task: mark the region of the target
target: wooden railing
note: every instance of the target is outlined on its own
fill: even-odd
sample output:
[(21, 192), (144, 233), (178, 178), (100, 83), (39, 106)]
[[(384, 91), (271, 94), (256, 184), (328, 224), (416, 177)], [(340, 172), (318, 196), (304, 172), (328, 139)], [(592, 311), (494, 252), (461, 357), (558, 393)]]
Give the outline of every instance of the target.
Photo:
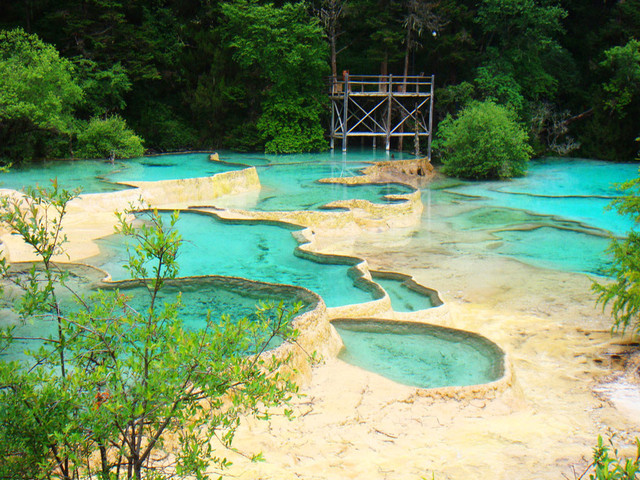
[(342, 77), (330, 77), (329, 81), (330, 85), (330, 92), (331, 96), (342, 96), (346, 91), (351, 95), (383, 95), (392, 92), (396, 94), (419, 95), (430, 95), (433, 76), (409, 76), (377, 75), (364, 75), (352, 76), (345, 72)]

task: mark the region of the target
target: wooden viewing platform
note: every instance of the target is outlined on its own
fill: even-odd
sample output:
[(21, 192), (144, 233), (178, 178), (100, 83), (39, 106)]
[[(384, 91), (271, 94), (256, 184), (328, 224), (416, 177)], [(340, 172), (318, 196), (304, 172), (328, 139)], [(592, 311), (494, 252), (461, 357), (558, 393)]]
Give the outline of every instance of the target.
[(346, 151), (349, 137), (372, 137), (374, 149), (378, 138), (384, 138), (386, 151), (390, 149), (391, 138), (413, 137), (417, 143), (420, 137), (427, 137), (428, 147), (427, 157), (431, 159), (431, 147), (433, 107), (434, 76), (396, 76), (390, 75), (378, 76), (374, 75), (352, 76), (345, 72), (342, 79), (332, 77), (330, 82), (330, 96), (332, 107), (330, 139), (333, 150), (336, 138), (342, 140), (342, 151)]

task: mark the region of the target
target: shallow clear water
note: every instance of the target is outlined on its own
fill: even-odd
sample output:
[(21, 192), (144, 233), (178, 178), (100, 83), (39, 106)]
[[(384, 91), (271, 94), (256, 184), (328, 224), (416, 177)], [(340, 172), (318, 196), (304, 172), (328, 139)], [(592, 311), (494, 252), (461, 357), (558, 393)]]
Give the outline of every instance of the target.
[[(221, 221), (214, 216), (192, 212), (182, 212), (177, 227), (184, 241), (178, 258), (181, 276), (212, 275), (234, 276), (275, 283), (301, 286), (318, 293), (329, 307), (372, 301), (376, 294), (357, 287), (350, 275), (351, 265), (313, 261), (294, 255), (298, 243), (291, 234), (294, 228), (281, 225), (273, 225), (262, 223), (233, 223)], [(116, 280), (128, 278), (128, 272), (121, 267), (126, 259), (123, 238), (114, 236), (99, 242), (105, 253), (99, 257), (89, 260), (92, 264), (108, 271)]]
[(342, 152), (338, 150), (315, 153), (305, 153), (280, 155), (256, 153), (241, 153), (225, 151), (219, 151), (219, 157), (221, 161), (239, 163), (246, 165), (256, 166), (294, 164), (333, 164), (337, 176), (341, 176), (339, 172), (343, 172), (343, 175), (353, 175), (353, 170), (346, 164), (397, 159), (415, 158), (413, 156), (400, 152), (389, 153), (382, 149), (373, 150), (369, 148), (350, 147), (348, 152)]
[[(623, 235), (633, 223), (605, 208), (616, 194), (615, 184), (637, 177), (637, 164), (612, 164), (587, 160), (546, 160), (533, 162), (527, 177), (504, 182), (459, 182), (451, 179), (423, 190), (424, 213), (421, 222), (403, 248), (408, 252), (427, 252), (422, 245), (434, 242), (433, 248), (463, 254), (504, 255), (541, 267), (600, 275), (608, 260), (604, 252), (607, 245), (606, 232)], [(349, 186), (317, 183), (320, 178), (357, 175), (370, 159), (388, 159), (384, 152), (352, 151), (346, 155), (330, 154), (278, 156), (220, 153), (221, 163), (210, 162), (206, 153), (141, 158), (112, 165), (106, 162), (62, 162), (0, 175), (0, 186), (11, 188), (37, 183), (44, 184), (55, 175), (66, 189), (82, 185), (86, 192), (120, 189), (112, 181), (159, 180), (202, 176), (251, 165), (257, 168), (263, 187), (256, 201), (245, 197), (231, 198), (228, 206), (271, 211), (301, 209), (316, 210), (334, 200), (361, 198), (376, 202), (389, 201), (384, 195), (411, 191), (408, 187), (393, 185)], [(223, 222), (212, 216), (183, 211), (178, 227), (186, 241), (180, 255), (181, 275), (226, 275), (306, 287), (322, 296), (329, 307), (371, 301), (376, 294), (355, 285), (350, 264), (324, 263), (294, 255), (297, 243), (291, 234), (293, 228), (280, 225)], [(379, 321), (356, 325), (335, 323), (347, 347), (341, 358), (404, 383), (419, 386), (467, 385), (495, 380), (500, 374), (501, 354), (494, 345), (479, 337), (441, 329), (381, 326)], [(213, 306), (215, 312), (251, 313), (258, 294), (245, 297), (245, 292), (212, 292), (200, 287), (184, 297), (194, 329), (202, 312)], [(429, 307), (422, 303), (428, 298), (406, 288), (401, 282), (381, 279), (379, 283), (389, 292), (396, 311), (413, 311)], [(128, 278), (121, 266), (125, 259), (122, 239), (114, 237), (101, 241), (104, 253), (93, 262), (107, 270), (117, 279)], [(413, 262), (428, 262), (428, 257), (416, 257)]]
[(57, 178), (60, 186), (68, 190), (73, 190), (81, 188), (84, 193), (92, 193), (116, 191), (127, 187), (117, 185), (106, 180), (105, 176), (126, 168), (119, 162), (114, 164), (104, 161), (68, 161), (58, 160), (30, 164), (21, 168), (13, 168), (6, 172), (0, 173), (0, 188), (8, 188), (16, 190), (21, 190), (28, 186), (33, 186), (49, 187), (52, 179)]
[[(197, 330), (204, 328), (207, 312), (209, 312), (212, 319), (217, 320), (226, 314), (233, 321), (245, 318), (254, 318), (258, 305), (267, 302), (277, 305), (281, 301), (284, 307), (290, 310), (296, 302), (300, 301), (294, 292), (286, 293), (280, 290), (276, 292), (264, 287), (254, 286), (253, 290), (230, 285), (223, 285), (209, 282), (205, 279), (186, 279), (172, 285), (165, 285), (159, 294), (159, 300), (164, 303), (174, 303), (180, 292), (181, 300), (180, 316), (186, 329)], [(138, 311), (142, 311), (148, 307), (148, 293), (145, 287), (120, 287), (119, 290), (131, 298), (129, 305)], [(305, 309), (310, 305), (304, 305)]]
[(346, 346), (339, 354), (339, 358), (346, 362), (376, 373), (403, 384), (424, 388), (473, 385), (491, 382), (501, 377), (503, 373), (502, 361), (503, 355), (496, 346), (484, 338), (460, 331), (427, 325), (395, 322), (373, 321), (332, 321)]
[(380, 285), (389, 295), (393, 310), (397, 312), (413, 312), (430, 308), (434, 306), (429, 296), (421, 293), (408, 287), (403, 280), (398, 280), (390, 278), (384, 278), (374, 275), (374, 281)]
[(215, 201), (218, 207), (248, 209), (262, 211), (278, 211), (317, 210), (330, 202), (339, 200), (362, 199), (377, 203), (389, 203), (395, 201), (383, 198), (387, 195), (404, 194), (414, 191), (411, 187), (399, 184), (369, 185), (348, 185), (336, 183), (319, 183), (319, 179), (357, 176), (373, 159), (382, 160), (389, 158), (384, 154), (377, 152), (357, 150), (344, 155), (327, 153), (321, 154), (290, 155), (264, 158), (259, 161), (254, 157), (246, 157), (242, 155), (221, 155), (221, 160), (239, 162), (256, 166), (261, 185), (260, 193), (255, 202), (246, 203), (246, 199), (230, 197)]
[(499, 189), (506, 192), (534, 195), (564, 197), (571, 196), (603, 196), (608, 197), (615, 196), (615, 186), (626, 179), (635, 178), (638, 174), (639, 163), (616, 163), (600, 161), (589, 159), (572, 159), (549, 158), (534, 160), (531, 164), (527, 177), (515, 179)]
[(262, 185), (258, 201), (253, 209), (263, 211), (279, 211), (316, 210), (332, 201), (356, 199), (368, 200), (374, 203), (392, 203), (396, 201), (383, 198), (387, 195), (404, 194), (412, 192), (412, 188), (398, 184), (372, 185), (347, 185), (335, 183), (317, 183), (316, 179), (331, 177), (335, 172), (331, 172), (331, 165), (301, 165), (270, 167), (258, 171)]
[(120, 182), (135, 181), (155, 181), (190, 178), (205, 177), (228, 171), (237, 170), (244, 167), (222, 163), (209, 161), (209, 153), (190, 153), (186, 154), (177, 154), (153, 156), (124, 161), (124, 168), (107, 176), (108, 180)]
[[(188, 330), (199, 330), (205, 328), (207, 315), (215, 322), (227, 315), (232, 322), (243, 318), (256, 319), (256, 311), (259, 305), (271, 304), (277, 305), (281, 302), (286, 310), (291, 311), (296, 303), (301, 305), (301, 313), (312, 307), (308, 298), (303, 298), (293, 289), (286, 290), (262, 284), (252, 284), (249, 290), (246, 285), (238, 285), (230, 283), (222, 283), (219, 279), (202, 278), (198, 279), (181, 279), (165, 285), (158, 295), (158, 305), (175, 303), (180, 292), (181, 304), (178, 311), (179, 318), (183, 321), (184, 328)], [(17, 325), (13, 335), (20, 337), (57, 337), (57, 324), (52, 317), (45, 316), (34, 318), (24, 323), (11, 313), (4, 311), (6, 318), (0, 317), (0, 326), (11, 324)], [(145, 287), (118, 284), (113, 287), (130, 298), (127, 305), (141, 313), (145, 312), (149, 305), (149, 293)], [(27, 361), (28, 357), (23, 353), (25, 349), (35, 349), (41, 346), (42, 342), (16, 340), (9, 349), (0, 352), (0, 359)], [(59, 296), (64, 311), (72, 311), (78, 308), (75, 300), (66, 295)], [(274, 338), (269, 345), (271, 349), (282, 343), (280, 338)]]

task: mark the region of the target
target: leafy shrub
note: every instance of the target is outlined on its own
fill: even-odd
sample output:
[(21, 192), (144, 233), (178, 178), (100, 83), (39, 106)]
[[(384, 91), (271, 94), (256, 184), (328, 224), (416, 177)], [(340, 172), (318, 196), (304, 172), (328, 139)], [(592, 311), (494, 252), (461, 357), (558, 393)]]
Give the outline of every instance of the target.
[(124, 159), (142, 156), (144, 153), (144, 149), (141, 138), (128, 128), (125, 120), (118, 116), (112, 116), (105, 119), (96, 118), (92, 118), (86, 128), (78, 134), (78, 148), (77, 155), (82, 158), (113, 158)]
[[(176, 260), (183, 241), (177, 228), (178, 212), (173, 213), (168, 220), (156, 210), (147, 211), (140, 227), (127, 222), (133, 212), (115, 212), (119, 221), (117, 231), (132, 241), (126, 267), (135, 283), (145, 286), (147, 295), (137, 297), (138, 308), (129, 303), (132, 299), (116, 289), (102, 289), (81, 298), (67, 281), (71, 274), (51, 262), (54, 255), (63, 255), (66, 237), (62, 229), (68, 206), (77, 193), (65, 191), (53, 180), (51, 188), (27, 188), (24, 197), (0, 197), (0, 220), (37, 252), (38, 260), (26, 273), (0, 257), (0, 295), (4, 297), (3, 285), (10, 285), (17, 300), (14, 313), (25, 323), (36, 317), (46, 318), (58, 328), (14, 338), (16, 324), (0, 325), (0, 352), (23, 350), (15, 341), (38, 342), (24, 350), (20, 361), (0, 355), (0, 478), (16, 480), (37, 479), (59, 480), (86, 479), (120, 480), (201, 479), (210, 478), (205, 472), (226, 467), (231, 463), (215, 449), (218, 442), (225, 450), (230, 448), (241, 418), (249, 415), (268, 420), (270, 407), (287, 406), (297, 388), (289, 374), (280, 370), (288, 359), (266, 353), (275, 337), (287, 341), (296, 337), (293, 320), (302, 307), (280, 304), (260, 305), (252, 318), (231, 319), (227, 314), (218, 320), (203, 311), (203, 327), (197, 331), (186, 326), (180, 296), (173, 302), (162, 302), (161, 288), (178, 276), (179, 266)], [(79, 301), (73, 308), (57, 294), (69, 289)], [(284, 407), (284, 415), (290, 418), (293, 411)]]
[(448, 114), (454, 113), (468, 105), (473, 99), (476, 92), (473, 84), (465, 81), (455, 85), (448, 85), (444, 87), (435, 89), (435, 98), (437, 98), (437, 102), (434, 106), (442, 119), (444, 117)]
[(472, 179), (502, 179), (524, 175), (528, 161), (533, 151), (527, 142), (527, 134), (517, 122), (514, 113), (507, 108), (490, 101), (472, 103), (463, 109), (456, 120), (449, 116), (440, 123), (435, 146), (444, 163), (444, 172), (449, 175)]

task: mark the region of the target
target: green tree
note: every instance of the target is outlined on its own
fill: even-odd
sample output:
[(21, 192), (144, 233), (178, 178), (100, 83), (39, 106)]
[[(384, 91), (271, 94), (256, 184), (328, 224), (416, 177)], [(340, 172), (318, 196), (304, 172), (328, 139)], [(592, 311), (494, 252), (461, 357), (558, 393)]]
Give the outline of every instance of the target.
[[(37, 307), (42, 315), (49, 315), (60, 326), (54, 335), (22, 339), (35, 342), (24, 361), (0, 362), (0, 477), (15, 479), (78, 479), (207, 478), (206, 471), (213, 464), (224, 468), (228, 463), (224, 457), (216, 455), (211, 440), (215, 437), (229, 447), (242, 414), (263, 412), (271, 406), (286, 402), (296, 386), (276, 372), (283, 362), (266, 351), (275, 336), (289, 338), (294, 334), (290, 320), (297, 311), (281, 306), (260, 308), (252, 321), (223, 318), (219, 323), (207, 315), (204, 328), (198, 331), (187, 329), (180, 318), (180, 301), (163, 303), (158, 296), (164, 285), (179, 274), (176, 259), (181, 240), (175, 227), (179, 216), (175, 212), (168, 223), (156, 211), (150, 212), (146, 222), (136, 229), (124, 220), (127, 215), (120, 215), (120, 233), (135, 240), (128, 264), (129, 273), (148, 291), (148, 300), (143, 308), (132, 309), (125, 294), (116, 289), (101, 290), (88, 297), (79, 297), (76, 308), (66, 307), (56, 296), (57, 289), (70, 286), (66, 275), (56, 276), (61, 269), (52, 262), (49, 253), (59, 254), (64, 237), (60, 230), (67, 204), (72, 195), (54, 185), (52, 190), (38, 189), (21, 198), (5, 199), (1, 219), (23, 237), (43, 259), (31, 272), (53, 281), (23, 281), (21, 273), (2, 261), (4, 276), (27, 287), (20, 304)], [(18, 339), (13, 328), (5, 328), (0, 336), (5, 349)], [(51, 215), (44, 214), (51, 204), (55, 206)]]
[(331, 74), (333, 78), (338, 78), (337, 61), (337, 56), (339, 52), (338, 45), (338, 39), (341, 34), (340, 22), (344, 12), (344, 8), (348, 0), (322, 0), (317, 13), (325, 30), (330, 49), (330, 56)]
[(449, 116), (439, 124), (435, 146), (444, 164), (444, 172), (449, 175), (472, 179), (501, 179), (524, 175), (528, 161), (532, 154), (532, 149), (527, 143), (527, 134), (517, 122), (512, 110), (489, 101), (472, 103), (463, 109), (457, 118)]
[(84, 97), (81, 108), (91, 116), (103, 116), (123, 111), (126, 106), (125, 95), (132, 89), (132, 84), (123, 66), (118, 62), (107, 69), (101, 69), (97, 63), (84, 58), (77, 58), (75, 63)]
[[(191, 0), (179, 2), (135, 0), (90, 0), (79, 2), (72, 0), (28, 1), (29, 8), (17, 9), (19, 13), (31, 17), (28, 23), (48, 42), (56, 46), (61, 55), (73, 61), (76, 66), (78, 80), (85, 93), (85, 98), (78, 110), (78, 117), (85, 121), (94, 116), (103, 116), (117, 113), (148, 142), (150, 148), (179, 150), (194, 145), (194, 134), (186, 141), (184, 132), (198, 124), (195, 118), (190, 126), (188, 99), (181, 94), (189, 89), (187, 83), (193, 69), (192, 57), (185, 55), (187, 49), (194, 50), (202, 39), (193, 39), (191, 28), (200, 25), (201, 13), (208, 6)], [(198, 61), (209, 62), (208, 57)]]
[(638, 105), (638, 97), (640, 93), (640, 41), (632, 39), (626, 45), (613, 47), (604, 52), (605, 59), (598, 65), (609, 73), (609, 77), (601, 87), (604, 93), (602, 101), (604, 109), (613, 116), (623, 119), (627, 114), (633, 101)]
[(557, 73), (562, 70), (552, 68), (558, 64), (557, 58), (564, 56), (556, 37), (562, 30), (562, 20), (568, 15), (557, 3), (543, 0), (483, 0), (478, 8), (477, 21), (485, 36), (486, 59), (485, 64), (491, 70), (508, 74), (520, 83), (522, 92), (526, 92), (526, 98), (532, 100), (553, 97), (558, 87)]
[(82, 100), (82, 90), (73, 78), (73, 66), (68, 60), (61, 58), (55, 48), (42, 42), (36, 35), (28, 34), (20, 29), (0, 32), (0, 158), (21, 161), (52, 154), (52, 140), (62, 137), (70, 139), (75, 129), (74, 108)]
[(504, 105), (508, 106), (517, 113), (523, 115), (525, 104), (525, 99), (522, 93), (522, 87), (516, 78), (512, 68), (508, 65), (504, 65), (501, 69), (495, 65), (491, 64), (488, 66), (482, 66), (478, 68), (475, 83), (483, 98)]
[(222, 5), (222, 11), (227, 21), (226, 30), (228, 34), (229, 47), (233, 49), (233, 57), (240, 67), (249, 71), (256, 71), (256, 75), (262, 81), (260, 115), (256, 125), (265, 145), (265, 150), (272, 153), (288, 153), (319, 150), (326, 148), (322, 119), (326, 98), (324, 76), (329, 73), (326, 61), (327, 49), (322, 37), (323, 33), (318, 20), (309, 15), (303, 3), (285, 3), (280, 9), (269, 3), (261, 5), (254, 1), (239, 0)]
[(405, 36), (403, 29), (403, 2), (384, 0), (373, 2), (369, 2), (365, 1), (360, 3), (361, 13), (365, 8), (368, 12), (364, 21), (367, 27), (370, 29), (369, 44), (367, 55), (370, 59), (379, 61), (379, 73), (382, 75), (390, 74), (389, 65), (399, 60), (403, 57), (402, 43)]
[(86, 158), (90, 159), (97, 158), (123, 159), (130, 158), (139, 157), (144, 154), (144, 149), (141, 138), (128, 128), (125, 121), (120, 117), (115, 115), (105, 118), (92, 118), (84, 129), (77, 136), (78, 143), (77, 156), (81, 158)]
[(632, 39), (623, 45), (606, 49), (602, 55), (602, 60), (596, 65), (591, 73), (597, 83), (592, 86), (590, 99), (592, 115), (590, 121), (583, 126), (581, 131), (585, 146), (583, 154), (617, 161), (634, 159), (637, 152), (637, 145), (635, 141), (640, 131), (636, 123), (628, 120), (640, 116), (640, 42)]

